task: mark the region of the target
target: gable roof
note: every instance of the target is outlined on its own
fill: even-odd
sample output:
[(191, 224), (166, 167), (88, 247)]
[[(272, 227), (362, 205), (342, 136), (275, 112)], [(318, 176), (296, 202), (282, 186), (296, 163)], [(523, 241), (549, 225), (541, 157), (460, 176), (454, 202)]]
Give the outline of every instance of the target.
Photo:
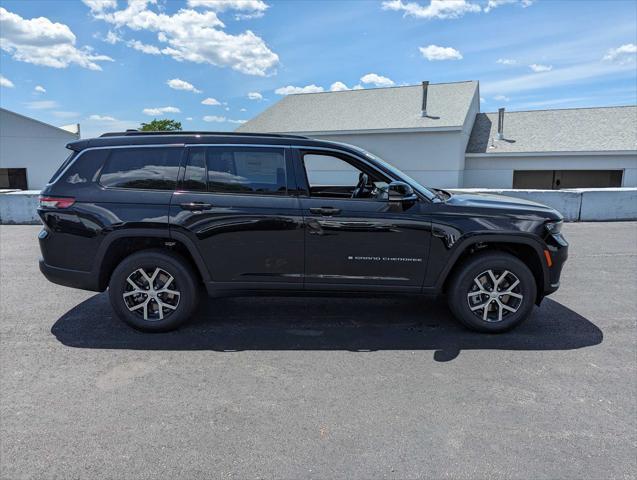
[[(498, 113), (479, 113), (474, 124), (466, 152), (471, 153), (503, 154), (510, 153), (620, 151), (637, 150), (637, 106), (585, 108), (511, 112), (504, 112), (504, 139), (493, 141), (497, 133)], [(490, 148), (491, 142), (496, 147)]]
[(311, 133), (361, 133), (368, 131), (444, 129), (460, 129), (464, 124), (472, 102), (477, 93), (478, 81), (457, 82), (459, 83), (430, 84), (428, 88), (427, 113), (429, 117), (421, 117), (422, 95), (422, 85), (288, 95), (253, 119), (240, 126), (236, 131), (241, 132)]
[(73, 133), (63, 128), (52, 125), (25, 115), (20, 114), (16, 112), (9, 110), (0, 107), (0, 114), (9, 116), (12, 115), (22, 119), (24, 119), (34, 123), (34, 124), (46, 127), (52, 129), (58, 133), (69, 135), (70, 139), (75, 139), (79, 138), (79, 134)]

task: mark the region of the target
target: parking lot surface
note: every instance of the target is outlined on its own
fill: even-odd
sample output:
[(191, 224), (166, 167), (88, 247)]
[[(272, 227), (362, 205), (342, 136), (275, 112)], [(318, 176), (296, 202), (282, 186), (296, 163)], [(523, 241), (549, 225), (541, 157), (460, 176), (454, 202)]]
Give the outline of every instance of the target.
[(177, 332), (153, 335), (136, 332), (113, 318), (106, 295), (69, 289), (48, 283), (38, 271), (37, 226), (0, 226), (1, 274), (0, 369), (0, 478), (35, 478), (167, 478), (634, 478), (637, 474), (636, 318), (637, 314), (637, 223), (565, 224), (564, 231), (572, 246), (559, 291), (544, 302), (520, 328), (503, 336), (467, 332), (452, 319), (443, 300), (408, 298), (253, 298), (205, 299), (194, 321)]

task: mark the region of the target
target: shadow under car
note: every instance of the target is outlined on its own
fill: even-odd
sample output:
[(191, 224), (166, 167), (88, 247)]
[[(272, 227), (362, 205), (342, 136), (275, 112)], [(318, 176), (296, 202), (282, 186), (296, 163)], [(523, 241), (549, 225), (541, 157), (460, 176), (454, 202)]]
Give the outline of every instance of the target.
[(452, 361), (462, 350), (493, 349), (535, 351), (575, 349), (600, 344), (603, 338), (602, 331), (590, 321), (559, 303), (547, 298), (540, 308), (535, 308), (530, 318), (514, 330), (503, 334), (482, 334), (469, 331), (456, 322), (442, 300), (412, 297), (388, 298), (262, 297), (203, 299), (193, 319), (177, 331), (153, 334), (138, 332), (114, 317), (106, 293), (94, 296), (73, 308), (56, 321), (51, 331), (62, 344), (82, 348), (152, 350), (209, 350), (223, 352), (250, 350), (340, 350), (364, 352), (382, 350), (432, 350), (436, 361)]

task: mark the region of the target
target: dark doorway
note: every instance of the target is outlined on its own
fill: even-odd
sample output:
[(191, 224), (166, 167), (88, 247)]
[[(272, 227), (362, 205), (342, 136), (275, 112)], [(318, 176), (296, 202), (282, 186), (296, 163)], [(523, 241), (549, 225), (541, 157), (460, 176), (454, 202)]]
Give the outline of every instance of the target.
[(27, 181), (27, 170), (24, 168), (0, 168), (0, 189), (18, 189), (25, 190), (28, 188)]
[(602, 188), (621, 187), (623, 174), (623, 170), (514, 170), (513, 185), (513, 189), (548, 189), (555, 190), (571, 188)]

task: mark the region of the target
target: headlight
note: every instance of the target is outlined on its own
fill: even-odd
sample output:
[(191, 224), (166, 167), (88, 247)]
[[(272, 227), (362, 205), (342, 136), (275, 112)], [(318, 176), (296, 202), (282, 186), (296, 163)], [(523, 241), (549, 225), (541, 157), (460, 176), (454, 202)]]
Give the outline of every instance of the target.
[(561, 230), (563, 223), (563, 221), (555, 221), (553, 222), (549, 222), (545, 223), (545, 227), (547, 231), (551, 234), (558, 234), (562, 231)]

